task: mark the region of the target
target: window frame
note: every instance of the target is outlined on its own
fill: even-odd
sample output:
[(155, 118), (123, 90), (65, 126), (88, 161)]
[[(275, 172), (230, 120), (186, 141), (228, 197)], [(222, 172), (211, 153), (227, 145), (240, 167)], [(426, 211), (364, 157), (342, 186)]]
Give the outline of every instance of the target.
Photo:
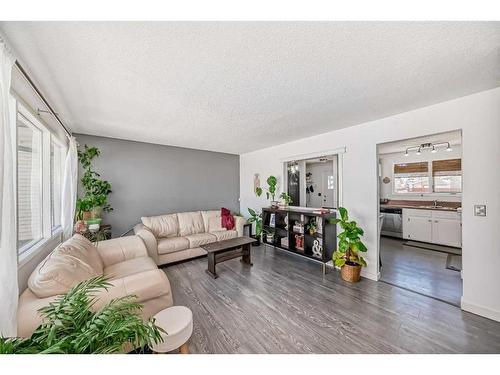
[(20, 219), (19, 210), (19, 152), (20, 150), (18, 141), (19, 139), (19, 130), (18, 121), (23, 122), (28, 127), (33, 129), (38, 132), (40, 137), (39, 146), (40, 159), (38, 165), (41, 169), (38, 183), (39, 189), (38, 193), (40, 210), (38, 219), (40, 223), (40, 238), (33, 239), (17, 249), (19, 255), (22, 255), (32, 247), (41, 241), (45, 236), (43, 218), (44, 203), (43, 198), (44, 194), (43, 183), (43, 144), (44, 138), (43, 129), (39, 128), (34, 120), (33, 116), (22, 107), (18, 105), (16, 113), (16, 203), (17, 239), (16, 243), (19, 244), (19, 217)]
[[(416, 173), (407, 173), (409, 174), (402, 173), (394, 174), (392, 187), (393, 191), (393, 194), (402, 195), (413, 195), (428, 194), (430, 190), (432, 184), (431, 179), (427, 173), (425, 172), (420, 172), (420, 174)], [(426, 178), (428, 187), (427, 191), (402, 192), (396, 190), (396, 180), (398, 177), (401, 178)]]
[[(394, 173), (394, 166), (402, 162), (392, 162), (391, 172), (392, 180), (391, 187), (392, 195), (404, 197), (417, 196), (437, 196), (441, 197), (446, 196), (454, 197), (461, 196), (463, 189), (463, 172), (462, 177), (461, 192), (434, 192), (434, 182), (433, 167), (432, 162), (435, 160), (424, 160), (423, 162), (428, 162), (428, 171), (422, 173), (425, 173), (429, 179), (429, 188), (427, 192), (415, 192), (405, 193), (397, 192), (395, 188), (395, 180), (398, 174)], [(461, 155), (459, 158), (462, 159)], [(443, 160), (447, 160), (447, 159), (441, 159)], [(440, 159), (436, 159), (437, 160), (442, 160)]]
[(15, 171), (16, 189), (15, 193), (16, 199), (16, 222), (17, 226), (16, 235), (16, 244), (19, 238), (19, 217), (18, 194), (18, 172), (19, 162), (17, 157), (18, 147), (18, 141), (17, 126), (18, 116), (22, 116), (33, 126), (41, 132), (41, 171), (40, 176), (41, 202), (41, 238), (30, 242), (17, 249), (19, 267), (33, 258), (38, 251), (43, 249), (46, 243), (61, 235), (62, 229), (60, 225), (52, 229), (51, 198), (51, 162), (50, 150), (52, 141), (61, 148), (61, 190), (62, 187), (64, 156), (67, 151), (67, 146), (44, 124), (43, 120), (36, 115), (28, 105), (23, 102), (16, 94), (12, 95), (16, 102), (16, 122), (15, 126), (16, 132), (16, 156)]
[(52, 134), (50, 135), (49, 152), (49, 166), (50, 164), (49, 173), (49, 193), (50, 195), (48, 200), (50, 205), (49, 209), (50, 219), (50, 226), (52, 235), (56, 234), (58, 231), (62, 230), (61, 223), (53, 227), (52, 218), (52, 207), (51, 203), (52, 195), (52, 187), (51, 185), (52, 181), (51, 176), (52, 172), (52, 164), (50, 160), (50, 149), (53, 143), (59, 150), (60, 156), (59, 170), (60, 174), (60, 181), (59, 196), (60, 200), (59, 204), (59, 208), (60, 214), (62, 211), (62, 188), (64, 176), (65, 149), (65, 145), (56, 137)]

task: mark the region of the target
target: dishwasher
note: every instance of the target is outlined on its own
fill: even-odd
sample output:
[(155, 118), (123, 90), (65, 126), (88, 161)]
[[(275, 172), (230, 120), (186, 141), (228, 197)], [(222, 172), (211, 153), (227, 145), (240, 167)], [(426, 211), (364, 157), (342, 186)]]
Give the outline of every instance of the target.
[(383, 216), (383, 222), (381, 231), (381, 235), (399, 238), (403, 238), (402, 217), (402, 208), (396, 208), (380, 207), (380, 212)]

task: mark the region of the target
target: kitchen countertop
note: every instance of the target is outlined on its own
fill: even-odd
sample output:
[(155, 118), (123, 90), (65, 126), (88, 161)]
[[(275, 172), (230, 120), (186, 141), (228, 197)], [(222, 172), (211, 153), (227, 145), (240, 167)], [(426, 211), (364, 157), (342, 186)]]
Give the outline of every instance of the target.
[(448, 202), (438, 201), (438, 204), (435, 208), (433, 201), (422, 201), (400, 200), (390, 200), (386, 203), (381, 203), (380, 206), (382, 208), (400, 208), (423, 209), (427, 210), (450, 211), (456, 212), (461, 210), (461, 202)]

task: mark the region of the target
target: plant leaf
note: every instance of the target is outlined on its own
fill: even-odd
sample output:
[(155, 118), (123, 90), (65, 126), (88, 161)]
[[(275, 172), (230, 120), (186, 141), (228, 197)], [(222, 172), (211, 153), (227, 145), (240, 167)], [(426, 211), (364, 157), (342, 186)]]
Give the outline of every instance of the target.
[(341, 216), (342, 221), (347, 221), (348, 219), (348, 215), (347, 210), (343, 207), (339, 207), (339, 209), (338, 209)]

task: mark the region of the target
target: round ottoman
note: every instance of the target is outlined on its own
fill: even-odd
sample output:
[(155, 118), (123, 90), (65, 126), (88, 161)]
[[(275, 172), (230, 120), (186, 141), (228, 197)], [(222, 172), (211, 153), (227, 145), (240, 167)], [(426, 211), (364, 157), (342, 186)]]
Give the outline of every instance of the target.
[(173, 306), (161, 311), (154, 316), (156, 325), (162, 328), (167, 334), (161, 333), (163, 340), (164, 341), (154, 345), (150, 348), (157, 353), (164, 353), (179, 349), (180, 353), (185, 354), (189, 353), (187, 342), (192, 334), (193, 326), (192, 313), (190, 309), (184, 306)]

